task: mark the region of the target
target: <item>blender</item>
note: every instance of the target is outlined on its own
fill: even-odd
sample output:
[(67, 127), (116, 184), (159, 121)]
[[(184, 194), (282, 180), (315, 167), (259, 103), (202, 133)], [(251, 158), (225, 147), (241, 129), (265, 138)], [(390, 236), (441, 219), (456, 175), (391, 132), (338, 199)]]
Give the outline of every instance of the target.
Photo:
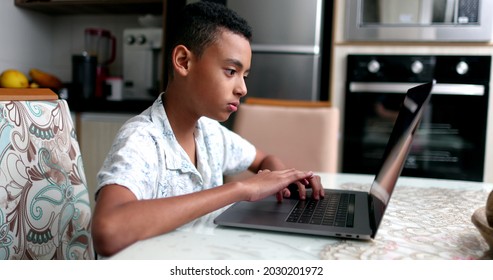
[(99, 98), (104, 97), (103, 90), (106, 79), (109, 77), (109, 66), (115, 59), (116, 42), (115, 38), (110, 31), (104, 29), (96, 28), (87, 28), (85, 31), (85, 52), (90, 56), (95, 56), (97, 60), (96, 77), (94, 97)]

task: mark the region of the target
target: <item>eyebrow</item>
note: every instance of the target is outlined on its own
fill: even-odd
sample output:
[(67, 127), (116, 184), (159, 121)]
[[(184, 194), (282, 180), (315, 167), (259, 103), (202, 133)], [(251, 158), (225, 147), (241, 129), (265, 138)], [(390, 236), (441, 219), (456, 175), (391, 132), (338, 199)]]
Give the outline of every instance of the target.
[(230, 63), (235, 65), (239, 68), (243, 69), (244, 67), (245, 66), (241, 63), (242, 62), (236, 59), (226, 59), (225, 62)]
[[(240, 61), (236, 59), (225, 59), (225, 62), (228, 63), (234, 64), (234, 65), (243, 70), (244, 66), (241, 62), (242, 61)], [(244, 71), (246, 75), (247, 77), (250, 73), (250, 70), (252, 69), (247, 69)]]

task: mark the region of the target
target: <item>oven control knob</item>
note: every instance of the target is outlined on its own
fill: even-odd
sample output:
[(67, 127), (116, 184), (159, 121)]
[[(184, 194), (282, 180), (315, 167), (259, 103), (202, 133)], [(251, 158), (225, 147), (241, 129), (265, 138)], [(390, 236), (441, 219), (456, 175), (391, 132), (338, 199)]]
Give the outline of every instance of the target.
[(136, 38), (136, 42), (140, 45), (142, 45), (146, 43), (146, 37), (144, 35), (140, 35)]
[(126, 44), (130, 45), (134, 44), (136, 40), (134, 36), (132, 35), (128, 35), (127, 37), (126, 35), (125, 42), (126, 40)]
[(423, 63), (421, 61), (417, 60), (415, 61), (411, 64), (411, 71), (415, 74), (419, 74), (423, 71), (424, 67)]
[(469, 67), (467, 63), (463, 61), (462, 61), (458, 63), (456, 67), (456, 70), (459, 75), (464, 75), (469, 71)]
[(379, 62), (375, 60), (372, 60), (368, 63), (367, 68), (370, 73), (377, 73), (380, 69), (380, 64)]

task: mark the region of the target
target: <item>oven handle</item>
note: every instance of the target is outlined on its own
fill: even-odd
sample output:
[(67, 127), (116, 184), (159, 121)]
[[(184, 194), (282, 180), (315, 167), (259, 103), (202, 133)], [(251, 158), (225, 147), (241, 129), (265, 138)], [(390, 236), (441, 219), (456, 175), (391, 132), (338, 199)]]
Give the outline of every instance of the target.
[[(349, 92), (386, 93), (406, 94), (407, 90), (411, 88), (421, 84), (422, 83), (400, 83), (378, 82), (351, 82), (349, 85)], [(485, 85), (471, 84), (460, 84), (442, 83), (438, 83), (434, 85), (431, 94), (454, 95), (481, 96), (485, 95)]]

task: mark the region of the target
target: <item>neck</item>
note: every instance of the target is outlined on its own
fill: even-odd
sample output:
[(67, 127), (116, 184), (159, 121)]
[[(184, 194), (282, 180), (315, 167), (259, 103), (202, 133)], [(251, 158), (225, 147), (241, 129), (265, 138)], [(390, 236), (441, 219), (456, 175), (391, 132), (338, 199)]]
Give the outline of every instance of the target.
[(181, 99), (180, 93), (177, 93), (169, 88), (163, 96), (163, 103), (167, 116), (176, 138), (181, 145), (183, 141), (187, 142), (194, 139), (193, 133), (194, 133), (198, 118), (194, 116), (193, 112), (186, 106), (187, 103)]
[(195, 138), (194, 133), (198, 118), (191, 117), (195, 114), (186, 108), (186, 103), (180, 101), (180, 97), (172, 91), (167, 91), (163, 96), (163, 104), (170, 124), (176, 139), (188, 156), (193, 165), (196, 166), (196, 155)]

